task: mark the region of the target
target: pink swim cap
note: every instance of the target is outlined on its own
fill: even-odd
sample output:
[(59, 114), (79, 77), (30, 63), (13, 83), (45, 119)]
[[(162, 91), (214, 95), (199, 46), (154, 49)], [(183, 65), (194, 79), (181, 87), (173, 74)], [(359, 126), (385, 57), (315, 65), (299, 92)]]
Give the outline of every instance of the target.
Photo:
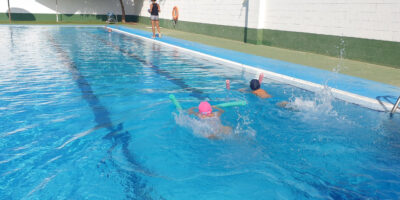
[(200, 113), (203, 114), (210, 114), (212, 112), (212, 108), (210, 104), (206, 101), (204, 101), (200, 103), (198, 107)]

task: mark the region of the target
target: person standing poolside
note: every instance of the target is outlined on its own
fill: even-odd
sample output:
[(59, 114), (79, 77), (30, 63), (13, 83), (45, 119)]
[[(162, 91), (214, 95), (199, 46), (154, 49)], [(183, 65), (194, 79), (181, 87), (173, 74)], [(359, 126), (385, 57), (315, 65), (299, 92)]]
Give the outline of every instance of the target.
[(156, 37), (155, 32), (155, 26), (157, 26), (158, 34), (159, 32), (159, 36), (161, 39), (161, 34), (159, 24), (159, 16), (160, 8), (159, 4), (156, 3), (156, 0), (150, 0), (152, 1), (152, 5), (151, 3), (149, 12), (151, 13), (151, 18), (153, 36), (151, 37), (155, 38)]

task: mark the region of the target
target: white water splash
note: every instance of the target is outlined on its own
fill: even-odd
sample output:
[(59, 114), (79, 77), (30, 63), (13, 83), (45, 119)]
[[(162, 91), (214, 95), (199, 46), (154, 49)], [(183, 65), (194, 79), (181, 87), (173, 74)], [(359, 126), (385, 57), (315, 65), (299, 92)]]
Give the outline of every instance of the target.
[(248, 115), (238, 113), (237, 124), (233, 130), (231, 127), (225, 125), (221, 122), (219, 118), (209, 118), (205, 120), (203, 119), (198, 119), (197, 117), (193, 117), (183, 112), (178, 113), (180, 114), (173, 113), (174, 117), (176, 123), (182, 127), (188, 128), (188, 129), (192, 130), (194, 135), (199, 137), (203, 137), (207, 138), (213, 135), (220, 139), (225, 139), (230, 138), (237, 135), (244, 135), (253, 137), (256, 135), (256, 131), (250, 127), (251, 120), (249, 119)]
[(203, 119), (199, 119), (192, 117), (184, 112), (180, 112), (181, 113), (177, 114), (174, 113), (174, 117), (177, 124), (183, 127), (191, 129), (193, 131), (194, 135), (201, 137), (210, 137), (214, 135), (218, 136), (219, 137), (223, 136), (223, 134), (220, 130), (224, 127), (220, 121), (220, 119), (216, 117), (208, 118), (207, 119), (207, 120)]
[(337, 118), (338, 114), (332, 104), (335, 99), (329, 86), (328, 82), (334, 81), (340, 81), (338, 76), (341, 71), (347, 68), (344, 64), (344, 60), (346, 53), (346, 45), (342, 36), (340, 42), (337, 47), (339, 55), (339, 61), (337, 65), (333, 67), (331, 75), (326, 79), (324, 84), (324, 88), (317, 92), (316, 92), (314, 97), (297, 97), (293, 96), (285, 107), (294, 110), (299, 111), (301, 116), (306, 120), (310, 120), (310, 118), (319, 119), (324, 118), (328, 116), (332, 117), (333, 116)]
[(322, 90), (316, 93), (314, 97), (310, 98), (304, 97), (292, 97), (286, 106), (286, 108), (287, 108), (298, 111), (302, 114), (301, 115), (307, 119), (312, 118), (318, 118), (322, 116), (337, 116), (337, 112), (335, 111), (333, 106), (332, 103), (335, 99), (329, 87), (325, 86)]
[(346, 55), (346, 45), (344, 40), (341, 36), (339, 46), (338, 44), (337, 48), (339, 52), (339, 63), (331, 70), (335, 73), (340, 73), (340, 71), (347, 68), (344, 64), (344, 60)]
[(333, 65), (332, 72), (334, 73), (329, 73), (329, 75), (326, 80), (325, 79), (324, 85), (327, 86), (329, 82), (333, 82), (340, 81), (339, 73), (342, 71), (347, 69), (347, 67), (345, 65), (344, 61), (346, 54), (346, 45), (344, 40), (341, 36), (339, 45), (336, 48), (338, 49), (339, 57), (338, 56), (339, 60), (338, 62), (334, 67)]
[(257, 136), (256, 135), (256, 131), (250, 126), (252, 122), (252, 121), (249, 116), (249, 111), (248, 109), (246, 113), (246, 110), (245, 113), (239, 113), (241, 112), (237, 111), (237, 116), (238, 116), (237, 120), (237, 124), (234, 130), (234, 134), (237, 135), (243, 135), (253, 137)]

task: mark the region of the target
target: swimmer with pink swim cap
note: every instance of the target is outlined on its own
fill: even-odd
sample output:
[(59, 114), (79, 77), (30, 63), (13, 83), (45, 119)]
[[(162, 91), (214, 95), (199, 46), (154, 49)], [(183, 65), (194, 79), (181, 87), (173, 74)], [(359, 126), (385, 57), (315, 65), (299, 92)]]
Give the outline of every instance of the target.
[[(197, 113), (193, 111), (196, 107), (193, 107), (188, 110), (189, 114), (194, 114), (198, 116), (200, 118), (217, 117), (221, 116), (224, 111), (224, 110), (215, 106), (211, 106), (207, 101), (202, 101), (197, 108), (198, 109), (198, 113)], [(215, 109), (219, 110), (216, 112), (212, 112), (214, 107)]]
[(199, 111), (199, 113), (203, 114), (204, 115), (208, 115), (212, 113), (212, 108), (210, 104), (208, 102), (204, 101), (200, 103), (198, 107)]
[[(188, 110), (188, 113), (191, 114), (195, 115), (201, 119), (204, 120), (208, 119), (207, 120), (208, 123), (213, 124), (217, 126), (216, 130), (219, 132), (215, 133), (210, 133), (208, 137), (210, 139), (216, 139), (218, 134), (221, 133), (225, 134), (229, 134), (233, 131), (231, 127), (222, 125), (221, 120), (220, 122), (220, 117), (224, 111), (224, 110), (220, 108), (215, 106), (211, 106), (207, 101), (202, 101), (197, 108), (198, 112), (193, 111), (197, 107), (193, 107)], [(214, 107), (218, 111), (214, 112), (212, 111)]]

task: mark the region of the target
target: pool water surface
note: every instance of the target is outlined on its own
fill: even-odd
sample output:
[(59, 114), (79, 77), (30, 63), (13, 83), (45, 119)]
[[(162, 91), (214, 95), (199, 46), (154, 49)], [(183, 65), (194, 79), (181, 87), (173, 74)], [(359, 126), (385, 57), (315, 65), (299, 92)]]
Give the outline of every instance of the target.
[[(328, 88), (314, 93), (280, 82), (264, 79), (262, 87), (272, 95), (272, 99), (261, 99), (248, 92), (239, 92), (240, 88), (247, 88), (250, 80), (259, 76), (250, 70), (233, 68), (227, 64), (211, 60), (171, 47), (114, 32), (110, 33), (101, 27), (47, 26), (0, 26), (1, 36), (0, 61), (0, 199), (244, 199), (396, 199), (400, 197), (400, 117), (396, 114), (391, 118), (387, 114), (335, 99)], [(173, 93), (184, 109), (196, 106), (202, 101), (206, 100), (213, 104), (242, 100), (247, 102), (246, 106), (225, 108), (221, 118), (221, 123), (232, 128), (232, 133), (213, 140), (207, 139), (197, 118), (184, 112), (179, 113), (168, 97)], [(289, 106), (285, 109), (276, 104), (282, 101), (289, 101)], [(231, 82), (231, 90), (225, 90), (225, 82), (228, 78)]]

